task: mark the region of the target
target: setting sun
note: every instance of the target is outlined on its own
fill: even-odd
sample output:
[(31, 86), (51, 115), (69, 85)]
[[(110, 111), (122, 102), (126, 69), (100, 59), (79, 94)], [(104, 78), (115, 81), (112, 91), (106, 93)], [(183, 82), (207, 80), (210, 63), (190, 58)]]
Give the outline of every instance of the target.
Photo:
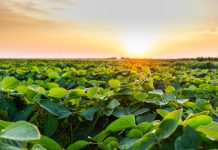
[(121, 38), (121, 45), (125, 51), (127, 53), (135, 57), (140, 57), (142, 55), (147, 53), (154, 45), (154, 41), (153, 37), (148, 35), (148, 36), (143, 35), (145, 34), (135, 33), (129, 33), (131, 34), (127, 34), (122, 37)]

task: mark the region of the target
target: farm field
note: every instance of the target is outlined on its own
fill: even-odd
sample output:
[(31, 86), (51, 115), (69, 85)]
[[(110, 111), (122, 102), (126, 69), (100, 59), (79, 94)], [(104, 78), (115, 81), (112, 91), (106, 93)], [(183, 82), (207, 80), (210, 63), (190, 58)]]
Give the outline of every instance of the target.
[(145, 150), (150, 149), (159, 150), (201, 150), (218, 149), (218, 64), (215, 59), (211, 61), (194, 59), (162, 60), (107, 59), (101, 60), (0, 60), (0, 67), (0, 150), (59, 150), (63, 149), (70, 150), (96, 150), (100, 149), (109, 150)]

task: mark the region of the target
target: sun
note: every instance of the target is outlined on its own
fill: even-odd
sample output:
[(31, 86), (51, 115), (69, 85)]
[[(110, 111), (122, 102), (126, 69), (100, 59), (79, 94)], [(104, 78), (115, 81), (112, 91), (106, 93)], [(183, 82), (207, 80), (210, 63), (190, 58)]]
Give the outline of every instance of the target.
[(121, 44), (123, 48), (126, 52), (129, 55), (135, 57), (142, 57), (152, 48), (154, 41), (153, 37), (151, 36), (141, 34), (131, 33), (132, 34), (127, 34), (122, 36), (121, 39)]

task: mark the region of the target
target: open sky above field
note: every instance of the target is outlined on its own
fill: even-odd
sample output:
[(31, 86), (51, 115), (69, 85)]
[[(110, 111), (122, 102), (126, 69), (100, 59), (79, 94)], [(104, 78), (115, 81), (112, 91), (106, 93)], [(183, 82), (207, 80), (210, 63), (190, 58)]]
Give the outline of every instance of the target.
[(0, 5), (0, 57), (20, 57), (33, 58), (37, 57), (50, 58), (80, 58), (125, 57), (162, 58), (172, 58), (209, 56), (218, 57), (218, 0), (1, 0)]

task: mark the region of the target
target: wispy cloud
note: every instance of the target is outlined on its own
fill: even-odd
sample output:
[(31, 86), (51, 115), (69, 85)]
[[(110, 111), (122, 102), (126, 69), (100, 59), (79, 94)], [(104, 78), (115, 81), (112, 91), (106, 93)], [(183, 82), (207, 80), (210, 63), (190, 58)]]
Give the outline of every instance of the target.
[(76, 1), (74, 0), (45, 0), (48, 2), (53, 2), (61, 4), (72, 4)]
[[(14, 28), (20, 28), (35, 27), (39, 26), (40, 27), (52, 25), (54, 22), (51, 20), (42, 19), (26, 15), (25, 13), (19, 12), (12, 7), (16, 6), (16, 3), (1, 3), (0, 6), (0, 30), (5, 30), (6, 27), (7, 29)], [(18, 4), (17, 5), (17, 9), (25, 9), (31, 11), (33, 11), (39, 13), (45, 13), (44, 11), (36, 8), (34, 4), (30, 3), (25, 3), (21, 4), (22, 3)]]
[(44, 14), (48, 14), (49, 12), (48, 10), (42, 9), (41, 9), (39, 5), (36, 5), (38, 4), (32, 1), (29, 1), (21, 2), (13, 0), (9, 1), (7, 1), (3, 0), (0, 5), (2, 7), (6, 8), (10, 10), (21, 12), (37, 13)]

